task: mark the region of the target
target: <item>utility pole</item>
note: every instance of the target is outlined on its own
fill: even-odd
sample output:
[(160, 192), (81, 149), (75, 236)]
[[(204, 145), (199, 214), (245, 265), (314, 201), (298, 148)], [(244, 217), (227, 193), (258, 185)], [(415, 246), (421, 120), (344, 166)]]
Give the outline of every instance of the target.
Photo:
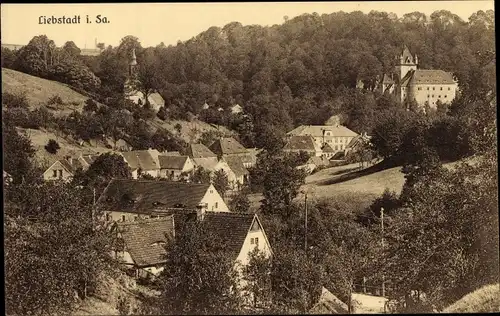
[[(382, 246), (382, 253), (384, 260), (385, 258), (385, 252), (384, 233), (384, 209), (382, 206), (381, 211), (381, 230), (382, 236), (381, 240)], [(384, 264), (382, 274), (382, 297), (385, 297), (385, 259), (383, 263)]]
[(308, 217), (307, 200), (307, 193), (305, 193), (305, 250), (307, 255), (307, 238), (308, 228), (307, 224)]

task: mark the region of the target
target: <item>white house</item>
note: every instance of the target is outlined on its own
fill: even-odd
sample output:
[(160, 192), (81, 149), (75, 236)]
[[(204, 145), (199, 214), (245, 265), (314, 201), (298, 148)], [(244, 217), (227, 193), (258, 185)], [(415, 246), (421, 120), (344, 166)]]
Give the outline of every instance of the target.
[(47, 168), (43, 174), (43, 179), (46, 181), (54, 181), (56, 180), (71, 181), (75, 173), (76, 168), (70, 164), (70, 162), (64, 159), (61, 159), (56, 161), (51, 165)]
[(193, 162), (188, 156), (166, 155), (160, 155), (158, 157), (160, 165), (160, 177), (164, 178), (168, 178), (174, 180), (174, 181), (178, 180), (183, 173), (188, 173), (194, 170), (195, 167)]
[(153, 177), (160, 177), (160, 165), (158, 156), (161, 154), (156, 150), (150, 150), (139, 150), (119, 153), (124, 159), (124, 161), (128, 164), (132, 171), (132, 175), (133, 179), (137, 179), (140, 174), (147, 174)]
[(229, 212), (229, 208), (212, 184), (203, 184), (187, 183), (151, 180), (112, 179), (97, 201), (98, 208), (101, 210), (108, 221), (114, 221), (123, 222), (156, 217), (161, 217), (170, 214), (172, 210), (194, 210), (200, 207), (209, 211), (218, 212)]
[(317, 146), (321, 148), (328, 144), (335, 152), (344, 151), (353, 138), (359, 135), (358, 134), (344, 126), (336, 124), (338, 125), (302, 125), (287, 133), (288, 136), (312, 136)]

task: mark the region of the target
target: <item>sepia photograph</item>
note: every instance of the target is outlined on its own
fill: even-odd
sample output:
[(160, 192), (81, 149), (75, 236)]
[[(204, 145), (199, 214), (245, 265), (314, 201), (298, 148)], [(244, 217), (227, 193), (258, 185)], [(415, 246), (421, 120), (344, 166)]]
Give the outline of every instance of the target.
[(5, 316), (186, 315), (500, 313), (500, 288), (495, 17), (493, 0), (427, 1), (231, 2), (165, 3), (1, 4), (1, 53)]

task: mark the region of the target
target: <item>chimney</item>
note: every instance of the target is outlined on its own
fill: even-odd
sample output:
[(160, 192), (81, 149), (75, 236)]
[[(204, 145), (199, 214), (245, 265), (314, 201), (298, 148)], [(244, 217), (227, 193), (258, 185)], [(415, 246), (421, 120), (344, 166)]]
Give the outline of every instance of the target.
[(73, 158), (71, 156), (67, 156), (65, 157), (69, 164), (72, 165), (73, 163)]
[(196, 212), (198, 222), (199, 221), (203, 221), (206, 211), (207, 204), (205, 203), (200, 203), (196, 208)]

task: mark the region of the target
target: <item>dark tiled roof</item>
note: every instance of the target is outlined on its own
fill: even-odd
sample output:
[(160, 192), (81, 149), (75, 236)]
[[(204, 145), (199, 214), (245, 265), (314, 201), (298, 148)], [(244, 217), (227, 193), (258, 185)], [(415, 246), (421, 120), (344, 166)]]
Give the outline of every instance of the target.
[(284, 150), (308, 151), (316, 151), (315, 143), (313, 137), (311, 136), (291, 136), (284, 147)]
[(187, 151), (188, 155), (192, 158), (201, 158), (216, 157), (218, 156), (214, 153), (204, 145), (202, 144), (190, 144)]
[(99, 207), (106, 211), (120, 211), (134, 213), (146, 213), (163, 208), (187, 208), (196, 209), (210, 186), (210, 184), (201, 184), (148, 180), (114, 179), (110, 183), (99, 199), (98, 201)]
[(166, 261), (166, 254), (165, 243), (169, 242), (174, 235), (174, 216), (172, 215), (164, 218), (156, 219), (141, 220), (130, 222), (117, 223), (117, 227), (123, 238), (126, 248), (136, 265), (142, 267), (155, 265)]
[(67, 171), (73, 174), (75, 173), (78, 168), (76, 164), (76, 158), (73, 163), (74, 164), (70, 164), (66, 159), (60, 159), (59, 161)]
[(188, 156), (173, 156), (163, 155), (165, 156), (159, 155), (161, 156), (158, 156), (161, 170), (162, 169), (175, 169), (182, 170), (186, 162), (189, 158)]
[(161, 168), (156, 162), (154, 158), (151, 153), (147, 150), (139, 150), (137, 151), (123, 152), (121, 153), (126, 160), (132, 170), (136, 169), (149, 170), (153, 170)]
[(213, 212), (205, 212), (204, 222), (209, 231), (213, 233), (216, 237), (221, 239), (227, 246), (229, 251), (235, 260), (240, 252), (246, 237), (250, 229), (256, 214), (218, 213)]
[(455, 82), (451, 73), (441, 70), (416, 70), (412, 76), (411, 83), (420, 84), (454, 84)]
[(234, 173), (237, 177), (243, 176), (248, 174), (248, 170), (245, 168), (244, 163), (241, 157), (235, 156), (226, 156), (224, 159), (227, 163), (230, 168)]
[(241, 145), (238, 141), (231, 137), (226, 137), (228, 138), (222, 138), (215, 141), (209, 148), (213, 152), (219, 155), (237, 154), (242, 153), (247, 153), (247, 149)]

